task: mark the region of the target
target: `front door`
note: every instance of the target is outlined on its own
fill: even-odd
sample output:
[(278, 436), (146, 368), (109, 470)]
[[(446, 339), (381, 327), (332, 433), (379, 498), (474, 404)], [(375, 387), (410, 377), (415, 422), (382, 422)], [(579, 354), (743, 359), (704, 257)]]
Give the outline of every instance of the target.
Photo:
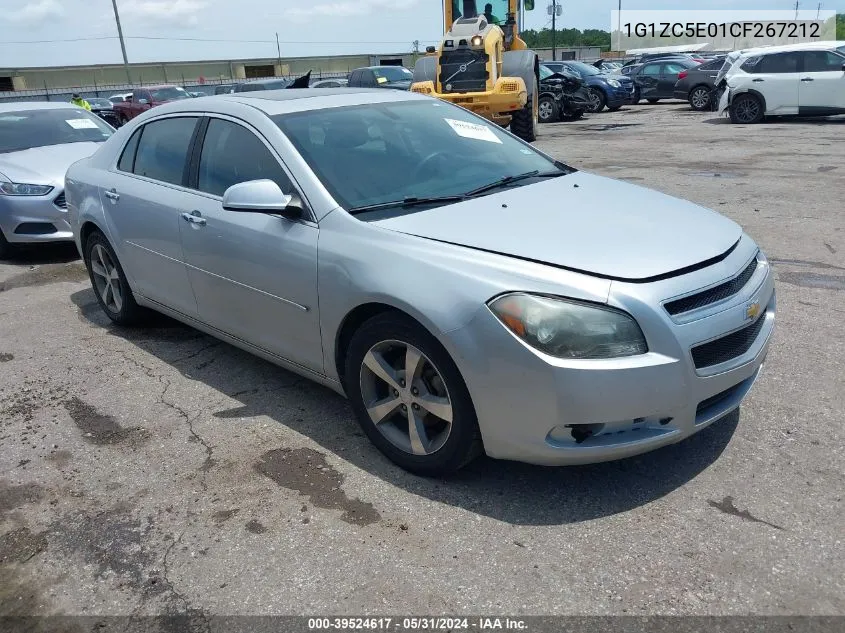
[(818, 114), (828, 112), (845, 112), (845, 61), (845, 57), (830, 51), (817, 50), (803, 52), (803, 71), (800, 75), (799, 88), (799, 106), (801, 114)]
[(116, 169), (105, 174), (101, 190), (101, 199), (114, 247), (134, 289), (143, 295), (190, 316), (196, 316), (196, 306), (184, 262), (180, 234), (180, 212), (192, 195), (182, 187), (186, 172), (187, 156), (198, 117), (182, 116), (152, 121), (135, 131), (123, 151)]
[(311, 370), (322, 373), (323, 369), (317, 293), (317, 225), (309, 221), (294, 221), (269, 213), (225, 211), (222, 207), (222, 194), (233, 184), (260, 179), (272, 179), (287, 193), (295, 192), (292, 183), (268, 144), (257, 132), (240, 122), (223, 118), (209, 118), (200, 154), (195, 185), (197, 192), (184, 208), (180, 223), (183, 248), (201, 320), (220, 330)]
[(757, 91), (764, 96), (766, 103), (766, 114), (797, 114), (799, 105), (799, 86), (801, 53), (790, 52), (770, 54), (762, 56), (756, 66), (750, 69), (753, 76), (750, 84), (750, 88)]

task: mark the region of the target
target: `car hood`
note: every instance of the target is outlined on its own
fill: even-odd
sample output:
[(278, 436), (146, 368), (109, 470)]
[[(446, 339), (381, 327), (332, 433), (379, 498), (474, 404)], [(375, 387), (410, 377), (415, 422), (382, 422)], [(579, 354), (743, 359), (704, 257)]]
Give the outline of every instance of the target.
[(455, 204), (376, 221), (374, 225), (406, 234), (548, 264), (611, 279), (641, 281), (665, 276), (725, 255), (741, 238), (742, 228), (726, 217), (692, 203), (628, 183), (580, 172)]
[(98, 142), (81, 142), (67, 144), (38, 147), (10, 153), (0, 154), (0, 172), (13, 182), (32, 184), (41, 184), (57, 186), (63, 186), (65, 174), (70, 166), (74, 163), (93, 154), (103, 144)]

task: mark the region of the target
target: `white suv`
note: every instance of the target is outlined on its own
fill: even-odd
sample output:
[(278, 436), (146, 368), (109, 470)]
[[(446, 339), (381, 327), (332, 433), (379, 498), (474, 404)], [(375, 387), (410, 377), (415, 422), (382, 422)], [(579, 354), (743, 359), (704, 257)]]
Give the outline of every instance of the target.
[(724, 82), (717, 78), (717, 91), (721, 92), (718, 109), (720, 114), (728, 109), (732, 123), (759, 123), (765, 116), (792, 115), (817, 116), (845, 114), (845, 42), (821, 42), (748, 50), (735, 58), (729, 68), (723, 68)]

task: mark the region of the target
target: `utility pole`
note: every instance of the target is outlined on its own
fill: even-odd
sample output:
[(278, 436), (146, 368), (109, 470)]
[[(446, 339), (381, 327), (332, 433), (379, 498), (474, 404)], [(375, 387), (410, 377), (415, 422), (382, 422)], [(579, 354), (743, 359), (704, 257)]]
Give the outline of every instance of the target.
[(799, 2), (800, 1), (796, 0), (795, 7), (795, 21), (799, 20), (798, 19)]
[(553, 61), (556, 60), (556, 22), (557, 4), (556, 0), (552, 0), (552, 55)]
[(281, 76), (282, 72), (282, 63), (281, 59), (280, 46), (278, 32), (275, 33), (276, 38), (277, 48), (277, 53), (278, 65), (279, 69), (278, 71)]
[(822, 6), (822, 2), (819, 2), (818, 5), (817, 12), (817, 16), (816, 20), (818, 21), (820, 17), (820, 11)]
[(124, 39), (116, 0), (112, 0), (113, 7), (116, 23), (119, 38), (122, 52), (123, 60), (127, 78), (127, 82), (131, 85), (132, 81), (129, 67)]
[(618, 19), (617, 28), (618, 32), (616, 53), (617, 52), (618, 54), (621, 50), (622, 32), (621, 27), (621, 22), (622, 18), (621, 14), (622, 8), (622, 0), (619, 0), (618, 3), (618, 15), (617, 13)]

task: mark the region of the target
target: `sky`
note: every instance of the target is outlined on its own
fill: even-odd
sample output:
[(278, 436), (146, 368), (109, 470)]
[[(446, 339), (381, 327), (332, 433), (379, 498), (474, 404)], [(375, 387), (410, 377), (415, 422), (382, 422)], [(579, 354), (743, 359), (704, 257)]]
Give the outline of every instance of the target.
[[(422, 50), (441, 36), (441, 0), (117, 0), (129, 62), (175, 61), (277, 57), (276, 36), (278, 32), (282, 57), (364, 53), (398, 53), (412, 50), (414, 40), (419, 40)], [(111, 0), (0, 0), (0, 68), (118, 63), (122, 60)], [(558, 20), (559, 28), (595, 28), (609, 30), (612, 10), (618, 7), (618, 0), (562, 0), (563, 14)], [(695, 0), (696, 9), (794, 9), (794, 0)], [(690, 0), (623, 0), (623, 9), (682, 9)], [(527, 13), (527, 28), (541, 29), (551, 23), (545, 8), (552, 0), (536, 0), (537, 9)], [(822, 8), (845, 13), (845, 0), (822, 0)], [(801, 9), (816, 11), (818, 0), (799, 0)]]

